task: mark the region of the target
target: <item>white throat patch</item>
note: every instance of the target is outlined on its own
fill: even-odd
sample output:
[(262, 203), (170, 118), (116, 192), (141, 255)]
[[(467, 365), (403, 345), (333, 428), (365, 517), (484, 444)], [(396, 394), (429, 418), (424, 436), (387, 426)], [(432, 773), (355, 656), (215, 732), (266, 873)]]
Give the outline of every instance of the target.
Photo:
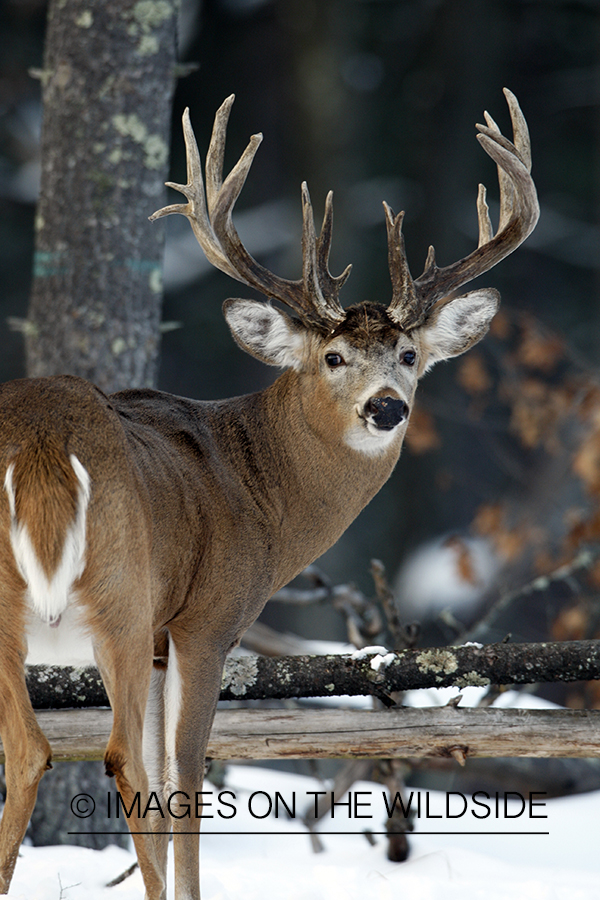
[(402, 423), (389, 431), (384, 431), (363, 419), (360, 420), (347, 431), (344, 436), (344, 442), (352, 449), (367, 456), (376, 457), (384, 454), (398, 438), (398, 433)]

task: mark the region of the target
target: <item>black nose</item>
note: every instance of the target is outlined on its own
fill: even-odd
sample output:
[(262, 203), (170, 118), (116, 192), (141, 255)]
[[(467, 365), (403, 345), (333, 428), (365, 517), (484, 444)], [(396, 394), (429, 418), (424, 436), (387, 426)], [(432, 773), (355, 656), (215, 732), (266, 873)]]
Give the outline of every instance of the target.
[(377, 427), (382, 430), (391, 430), (408, 417), (409, 409), (406, 403), (402, 400), (391, 397), (371, 397), (365, 405), (365, 416)]

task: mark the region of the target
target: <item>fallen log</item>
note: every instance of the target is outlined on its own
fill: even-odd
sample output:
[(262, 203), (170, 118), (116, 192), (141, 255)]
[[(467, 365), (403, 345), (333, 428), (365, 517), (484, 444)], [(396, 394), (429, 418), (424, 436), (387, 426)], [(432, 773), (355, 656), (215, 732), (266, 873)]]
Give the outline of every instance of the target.
[[(461, 762), (470, 757), (600, 757), (600, 710), (536, 710), (480, 708), (457, 708), (449, 706), (430, 708), (400, 708), (384, 710), (343, 710), (221, 709), (217, 711), (208, 747), (208, 756), (218, 759), (382, 758), (454, 758)], [(39, 711), (36, 716), (51, 744), (55, 760), (94, 760), (102, 757), (112, 722), (112, 712), (106, 709)]]

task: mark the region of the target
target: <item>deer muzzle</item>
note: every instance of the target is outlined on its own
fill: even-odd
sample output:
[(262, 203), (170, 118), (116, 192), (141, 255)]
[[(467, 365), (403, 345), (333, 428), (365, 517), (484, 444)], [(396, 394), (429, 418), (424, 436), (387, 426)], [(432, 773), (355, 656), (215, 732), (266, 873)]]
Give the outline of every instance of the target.
[(389, 396), (383, 397), (372, 397), (365, 403), (364, 410), (364, 418), (379, 429), (383, 431), (390, 431), (402, 422), (408, 418), (409, 412), (408, 406), (403, 400)]

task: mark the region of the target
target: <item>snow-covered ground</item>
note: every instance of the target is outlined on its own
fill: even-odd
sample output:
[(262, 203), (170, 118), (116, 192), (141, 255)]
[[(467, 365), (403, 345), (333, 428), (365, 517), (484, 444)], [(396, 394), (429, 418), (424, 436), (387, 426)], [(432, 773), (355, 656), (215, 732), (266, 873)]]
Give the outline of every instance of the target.
[[(323, 852), (315, 854), (302, 824), (283, 815), (260, 818), (278, 791), (289, 807), (296, 796), (298, 818), (314, 797), (307, 792), (322, 790), (324, 785), (312, 779), (257, 767), (230, 766), (226, 786), (235, 796), (236, 817), (227, 820), (218, 816), (219, 810), (230, 816), (232, 796), (227, 793), (219, 804), (216, 788), (213, 798), (214, 819), (207, 821), (202, 838), (202, 897), (207, 900), (384, 900), (403, 897), (430, 900), (600, 900), (600, 854), (597, 849), (600, 793), (550, 800), (533, 811), (547, 814), (547, 819), (479, 820), (471, 814), (472, 802), (462, 819), (421, 819), (411, 839), (411, 856), (405, 864), (390, 863), (386, 858), (386, 838), (377, 835), (377, 844), (371, 847), (359, 829), (383, 830), (385, 815), (380, 785), (363, 782), (353, 785), (353, 791), (359, 791), (357, 811), (374, 817), (366, 820), (348, 819), (347, 807), (340, 806), (334, 820), (325, 819), (320, 831), (356, 832), (322, 835)], [(142, 900), (143, 888), (139, 870), (117, 887), (106, 889), (105, 884), (130, 866), (135, 856), (115, 847), (100, 852), (70, 846), (36, 848), (23, 846), (9, 897), (18, 900)], [(429, 793), (429, 814), (444, 812), (446, 795)], [(486, 830), (548, 831), (539, 835), (485, 835)], [(451, 811), (459, 812), (464, 803), (459, 797), (453, 797)], [(169, 900), (173, 897), (173, 866), (170, 858)], [(436, 830), (448, 830), (446, 835), (418, 833)], [(427, 792), (421, 791), (423, 817)], [(479, 831), (475, 834), (459, 835), (458, 831)], [(519, 800), (509, 811), (518, 813)]]
[[(549, 800), (536, 796), (532, 807), (515, 797), (504, 812), (502, 802), (488, 801), (490, 815), (481, 819), (487, 808), (460, 794), (413, 790), (412, 806), (421, 806), (410, 841), (411, 854), (407, 862), (398, 864), (387, 861), (384, 830), (387, 816), (382, 785), (366, 782), (353, 784), (351, 797), (334, 797), (341, 804), (319, 824), (323, 851), (315, 854), (301, 819), (324, 786), (319, 780), (256, 766), (229, 765), (223, 793), (209, 784), (201, 842), (202, 900), (448, 900), (600, 900), (600, 792)], [(39, 847), (23, 846), (8, 897), (19, 900), (142, 900), (144, 892), (139, 870), (114, 888), (105, 885), (134, 864), (136, 855), (115, 847), (94, 851), (73, 846)], [(407, 692), (403, 702), (415, 706), (443, 705), (458, 692), (453, 688)], [(525, 692), (507, 691), (496, 700), (496, 707), (546, 708), (554, 705)], [(369, 706), (369, 698), (323, 698), (324, 705)], [(476, 705), (486, 689), (470, 687), (462, 691), (464, 706)], [(168, 899), (174, 899), (172, 843), (170, 847)], [(364, 829), (374, 834), (374, 847), (365, 839)], [(285, 813), (284, 802), (295, 817)]]

